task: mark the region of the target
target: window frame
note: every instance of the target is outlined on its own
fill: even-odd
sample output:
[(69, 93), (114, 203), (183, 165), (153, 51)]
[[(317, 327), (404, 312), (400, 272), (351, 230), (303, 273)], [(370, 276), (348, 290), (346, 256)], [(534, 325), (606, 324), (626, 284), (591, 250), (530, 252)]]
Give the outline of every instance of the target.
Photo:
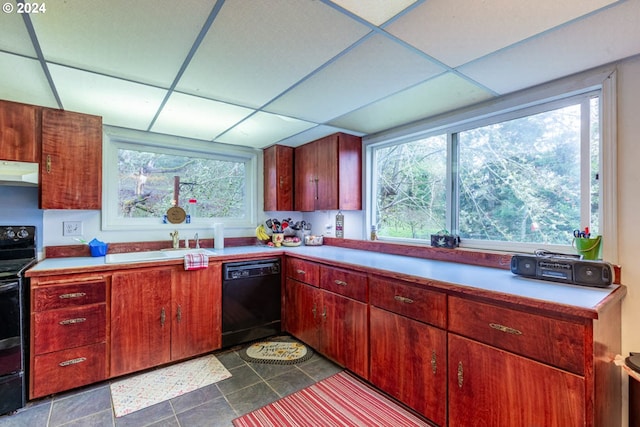
[[(455, 159), (453, 135), (465, 130), (532, 114), (537, 110), (546, 111), (581, 98), (589, 99), (591, 94), (598, 93), (600, 114), (600, 167), (599, 230), (603, 237), (603, 258), (613, 262), (617, 259), (617, 230), (616, 209), (617, 203), (615, 191), (617, 187), (616, 168), (616, 141), (615, 120), (616, 74), (615, 69), (604, 67), (598, 69), (505, 96), (465, 109), (422, 121), (415, 124), (364, 138), (365, 152), (365, 232), (374, 224), (376, 188), (374, 173), (376, 149), (442, 134), (447, 134), (447, 225), (457, 226), (451, 206), (456, 200), (456, 189), (452, 178), (455, 166), (451, 159)], [(539, 248), (558, 252), (575, 253), (570, 245), (549, 245), (464, 239), (461, 248), (516, 252), (532, 252)], [(429, 245), (427, 240), (379, 237), (381, 241)], [(589, 160), (582, 157), (581, 162)]]
[[(221, 144), (151, 133), (116, 129), (105, 126), (103, 141), (103, 193), (102, 230), (152, 231), (185, 226), (193, 229), (210, 228), (216, 223), (221, 223), (230, 228), (241, 228), (250, 227), (257, 222), (258, 212), (258, 153), (254, 149), (236, 146)], [(226, 217), (214, 218), (197, 217), (189, 224), (164, 224), (161, 218), (126, 218), (118, 215), (118, 149), (144, 150), (181, 156), (192, 156), (211, 159), (241, 162), (245, 164), (245, 216), (230, 218)]]

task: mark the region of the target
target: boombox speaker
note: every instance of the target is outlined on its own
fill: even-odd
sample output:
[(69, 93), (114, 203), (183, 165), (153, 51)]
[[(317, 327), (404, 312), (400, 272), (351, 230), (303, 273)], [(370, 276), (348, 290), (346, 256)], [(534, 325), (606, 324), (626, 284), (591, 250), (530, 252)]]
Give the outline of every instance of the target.
[(548, 280), (576, 285), (596, 287), (607, 287), (611, 285), (614, 275), (611, 265), (605, 262), (599, 261), (586, 261), (555, 256), (546, 256), (514, 255), (511, 260), (511, 272), (517, 275), (544, 280)]

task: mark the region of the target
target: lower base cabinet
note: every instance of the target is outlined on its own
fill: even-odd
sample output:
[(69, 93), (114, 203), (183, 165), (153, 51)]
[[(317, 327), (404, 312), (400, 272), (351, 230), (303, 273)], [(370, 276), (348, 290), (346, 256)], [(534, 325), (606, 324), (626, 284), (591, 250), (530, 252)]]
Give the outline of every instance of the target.
[(446, 332), (442, 330), (403, 316), (398, 315), (376, 307), (370, 307), (370, 343), (371, 369), (370, 380), (372, 384), (404, 403), (440, 426), (446, 425), (446, 379), (447, 375)]
[(494, 427), (535, 426), (554, 427), (585, 426), (586, 401), (585, 396), (585, 378), (454, 334), (448, 334), (449, 356), (448, 394), (449, 414), (449, 426), (490, 426)]

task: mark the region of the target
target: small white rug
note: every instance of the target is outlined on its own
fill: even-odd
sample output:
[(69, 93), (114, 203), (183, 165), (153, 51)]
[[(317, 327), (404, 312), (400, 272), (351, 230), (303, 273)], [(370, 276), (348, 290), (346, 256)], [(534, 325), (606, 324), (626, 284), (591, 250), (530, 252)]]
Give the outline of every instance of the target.
[(231, 377), (230, 373), (215, 356), (209, 355), (138, 375), (115, 382), (110, 385), (112, 400), (116, 417), (120, 417), (164, 401)]

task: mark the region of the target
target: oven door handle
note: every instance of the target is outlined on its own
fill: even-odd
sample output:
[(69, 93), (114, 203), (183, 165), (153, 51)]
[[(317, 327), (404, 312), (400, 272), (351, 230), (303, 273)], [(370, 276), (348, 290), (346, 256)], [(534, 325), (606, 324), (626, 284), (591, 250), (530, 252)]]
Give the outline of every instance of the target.
[(0, 284), (0, 293), (3, 293), (12, 291), (19, 288), (20, 281), (13, 281), (12, 282), (4, 283)]

